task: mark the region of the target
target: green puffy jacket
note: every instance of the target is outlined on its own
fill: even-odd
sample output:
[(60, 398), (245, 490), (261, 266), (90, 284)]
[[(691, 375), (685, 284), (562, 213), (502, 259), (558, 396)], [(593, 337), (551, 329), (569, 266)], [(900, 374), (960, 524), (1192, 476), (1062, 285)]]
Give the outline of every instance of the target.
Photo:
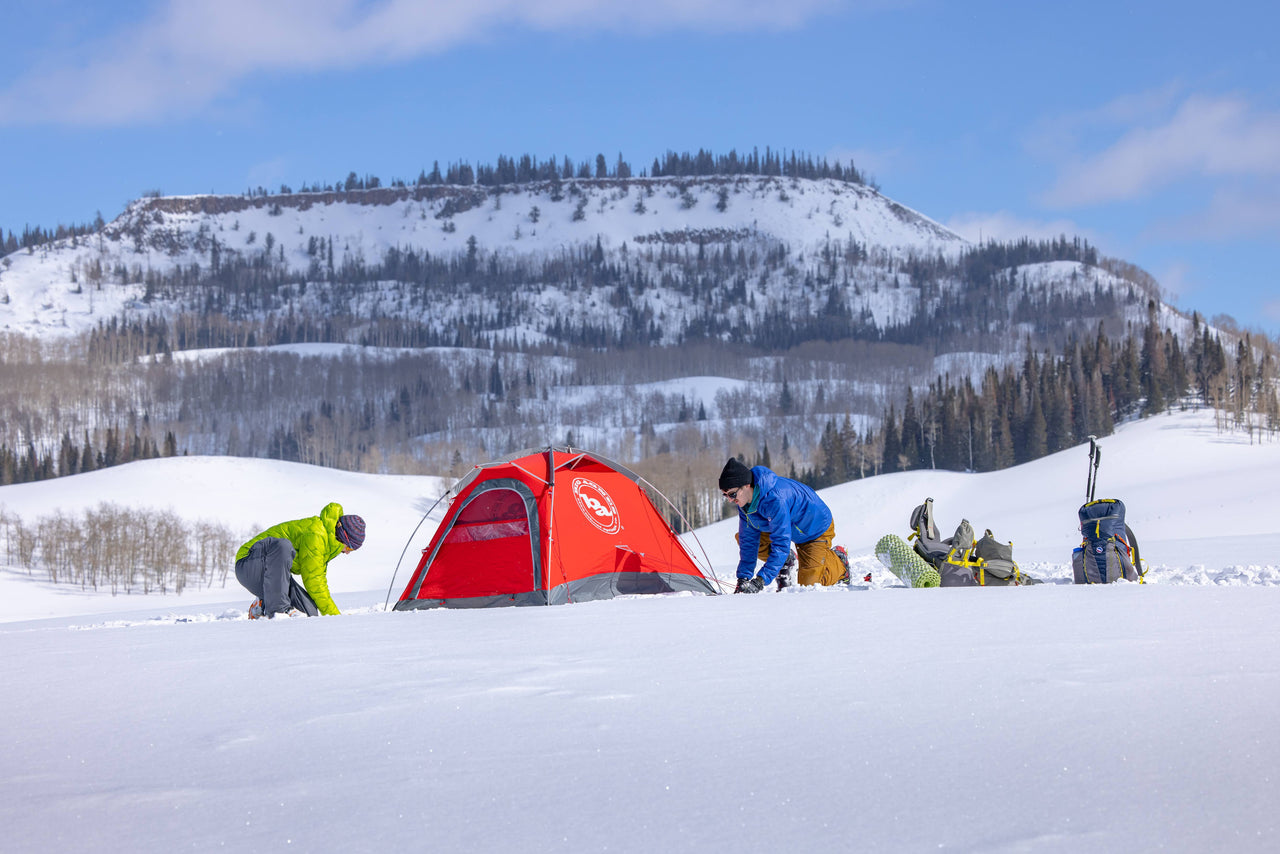
[(340, 612), (330, 595), (327, 579), (327, 563), (342, 553), (342, 544), (336, 539), (335, 530), (338, 519), (343, 515), (343, 507), (334, 501), (325, 506), (319, 515), (280, 523), (257, 535), (241, 546), (236, 555), (237, 561), (245, 557), (252, 546), (263, 538), (274, 537), (289, 539), (297, 552), (290, 572), (300, 575), (304, 587), (316, 604), (321, 614), (337, 616)]

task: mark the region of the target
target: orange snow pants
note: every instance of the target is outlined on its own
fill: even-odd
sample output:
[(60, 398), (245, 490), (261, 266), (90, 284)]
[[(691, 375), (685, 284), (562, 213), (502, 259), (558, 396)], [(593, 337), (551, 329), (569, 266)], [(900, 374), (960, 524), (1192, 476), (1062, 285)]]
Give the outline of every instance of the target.
[[(794, 543), (798, 556), (798, 569), (796, 582), (803, 586), (818, 584), (829, 586), (837, 584), (844, 574), (844, 567), (839, 558), (831, 548), (834, 537), (834, 522), (818, 539), (803, 543)], [(768, 533), (761, 533), (758, 557), (762, 562), (768, 559), (771, 542)]]

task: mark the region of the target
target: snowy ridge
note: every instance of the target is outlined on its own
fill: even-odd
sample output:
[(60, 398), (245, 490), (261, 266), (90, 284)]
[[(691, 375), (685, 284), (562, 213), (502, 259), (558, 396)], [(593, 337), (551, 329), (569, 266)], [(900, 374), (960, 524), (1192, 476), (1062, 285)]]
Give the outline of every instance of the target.
[[(144, 317), (203, 305), (197, 293), (185, 293), (185, 303), (147, 292), (146, 279), (182, 269), (207, 271), (237, 258), (308, 279), (309, 288), (282, 289), (278, 297), (291, 308), (319, 313), (431, 318), (443, 330), (465, 317), (487, 317), (494, 312), (492, 296), (464, 291), (423, 293), (390, 281), (365, 285), (357, 297), (338, 292), (324, 280), (328, 264), (379, 265), (389, 251), (424, 253), (436, 258), (466, 258), (474, 247), (480, 260), (495, 259), (536, 268), (582, 252), (600, 251), (611, 264), (643, 270), (652, 284), (639, 294), (581, 293), (571, 281), (526, 287), (507, 309), (521, 319), (492, 335), (536, 345), (552, 320), (617, 330), (632, 320), (616, 303), (650, 314), (674, 343), (687, 323), (702, 323), (710, 296), (666, 281), (673, 260), (722, 252), (747, 258), (751, 293), (715, 296), (716, 312), (737, 323), (777, 310), (789, 317), (821, 316), (830, 297), (830, 285), (821, 281), (834, 255), (849, 259), (838, 283), (847, 312), (880, 328), (908, 322), (922, 306), (923, 291), (899, 265), (907, 258), (953, 257), (972, 245), (945, 227), (866, 186), (839, 181), (750, 176), (731, 178), (593, 179), (493, 187), (436, 186), (251, 197), (202, 196), (146, 198), (134, 202), (99, 234), (9, 255), (0, 269), (0, 328), (53, 337), (82, 331), (112, 317)], [(1053, 262), (1010, 270), (1008, 275), (1029, 293), (1116, 291), (1128, 305), (1145, 295), (1140, 286), (1102, 270), (1071, 262)], [(937, 286), (952, 293), (961, 283), (946, 279)]]
[[(139, 199), (107, 226), (100, 237), (58, 243), (9, 257), (9, 269), (0, 271), (0, 285), (10, 302), (0, 305), (0, 327), (44, 335), (78, 331), (124, 311), (144, 314), (161, 306), (142, 306), (142, 284), (92, 287), (96, 270), (168, 271), (197, 264), (208, 270), (215, 241), (222, 257), (268, 255), (293, 271), (306, 273), (316, 261), (310, 245), (315, 239), (332, 239), (337, 263), (346, 259), (377, 263), (391, 247), (448, 255), (465, 253), (472, 237), (486, 251), (509, 257), (549, 257), (598, 242), (610, 254), (646, 246), (684, 247), (711, 244), (787, 245), (794, 253), (813, 252), (826, 241), (854, 241), (890, 254), (952, 252), (968, 243), (953, 232), (864, 186), (838, 181), (747, 177), (732, 179), (605, 179), (489, 188), (428, 187), (249, 198), (193, 196)], [(729, 195), (723, 211), (717, 209), (722, 189)]]

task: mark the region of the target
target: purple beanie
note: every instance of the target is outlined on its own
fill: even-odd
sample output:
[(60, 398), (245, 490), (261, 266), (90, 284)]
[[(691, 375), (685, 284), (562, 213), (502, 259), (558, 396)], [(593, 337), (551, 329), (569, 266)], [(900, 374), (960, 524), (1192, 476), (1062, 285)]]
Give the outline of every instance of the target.
[(335, 531), (335, 536), (339, 541), (353, 550), (360, 548), (365, 538), (365, 523), (361, 516), (355, 515), (343, 515), (338, 520)]

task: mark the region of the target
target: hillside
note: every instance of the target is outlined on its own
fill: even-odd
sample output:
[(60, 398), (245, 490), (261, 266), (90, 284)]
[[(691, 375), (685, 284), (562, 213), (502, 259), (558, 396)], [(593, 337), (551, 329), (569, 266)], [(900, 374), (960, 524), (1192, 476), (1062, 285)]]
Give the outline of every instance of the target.
[[(965, 322), (963, 349), (1014, 350), (1023, 334), (1058, 340), (1069, 329), (1093, 331), (1100, 319), (1114, 323), (1143, 318), (1150, 284), (1124, 280), (1100, 266), (1095, 253), (1076, 242), (987, 251), (865, 185), (830, 179), (741, 177), (590, 179), (485, 187), (436, 186), (244, 197), (166, 197), (138, 199), (98, 233), (8, 255), (0, 272), (0, 328), (40, 336), (64, 336), (92, 329), (102, 321), (217, 313), (239, 323), (289, 317), (310, 339), (354, 343), (453, 343), (663, 345), (707, 338), (785, 347), (809, 339), (932, 340), (952, 351)], [(179, 349), (175, 330), (166, 346)]]

